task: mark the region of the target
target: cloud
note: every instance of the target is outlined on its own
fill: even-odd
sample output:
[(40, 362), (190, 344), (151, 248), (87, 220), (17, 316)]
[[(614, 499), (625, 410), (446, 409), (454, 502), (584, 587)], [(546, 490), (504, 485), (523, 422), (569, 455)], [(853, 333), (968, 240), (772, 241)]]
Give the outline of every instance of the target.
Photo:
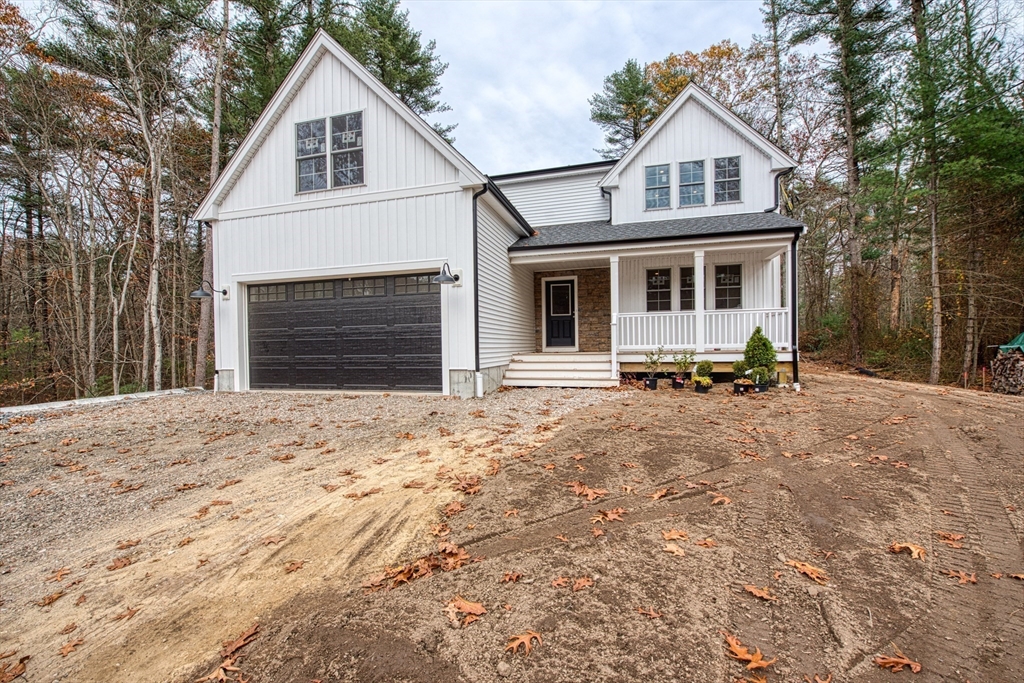
[(727, 38), (744, 45), (762, 28), (758, 0), (655, 2), (586, 2), (406, 0), (410, 20), (425, 40), (436, 39), (438, 55), (450, 65), (442, 80), (442, 97), (454, 110), (437, 118), (444, 123), (458, 123), (455, 146), (484, 172), (493, 174), (598, 160), (595, 148), (603, 146), (600, 130), (589, 120), (588, 98), (601, 89), (604, 77), (621, 67), (630, 57), (645, 62), (661, 59), (671, 52), (698, 51)]

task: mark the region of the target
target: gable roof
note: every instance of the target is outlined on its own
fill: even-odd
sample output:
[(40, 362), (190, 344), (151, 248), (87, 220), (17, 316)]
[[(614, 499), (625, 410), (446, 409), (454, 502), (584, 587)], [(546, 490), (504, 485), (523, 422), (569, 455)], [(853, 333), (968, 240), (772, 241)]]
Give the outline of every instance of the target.
[(777, 232), (786, 232), (790, 233), (802, 231), (804, 226), (801, 222), (774, 212), (749, 213), (703, 216), (612, 225), (608, 220), (547, 226), (540, 228), (534, 236), (520, 239), (507, 248), (512, 251), (622, 243), (710, 237), (730, 235), (748, 235)]
[(310, 41), (262, 113), (193, 215), (193, 219), (200, 221), (216, 220), (217, 209), (246, 168), (264, 141), (325, 54), (331, 54), (360, 79), (369, 89), (393, 108), (403, 120), (417, 131), (460, 171), (462, 181), (466, 186), (486, 184), (487, 178), (426, 122), (397, 97), (323, 29), (319, 29)]
[(602, 188), (616, 185), (620, 173), (675, 115), (686, 103), (692, 100), (699, 103), (749, 141), (771, 159), (773, 171), (798, 166), (797, 161), (766, 138), (703, 89), (691, 82), (680, 93), (657, 119), (654, 123), (615, 165), (607, 173), (598, 184)]

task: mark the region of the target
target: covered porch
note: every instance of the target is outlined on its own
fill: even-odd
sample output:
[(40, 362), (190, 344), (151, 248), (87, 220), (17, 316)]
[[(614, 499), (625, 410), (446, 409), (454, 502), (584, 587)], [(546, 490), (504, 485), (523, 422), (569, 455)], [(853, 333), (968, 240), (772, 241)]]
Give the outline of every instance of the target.
[(573, 386), (572, 380), (596, 380), (600, 375), (617, 382), (621, 374), (642, 371), (645, 354), (661, 348), (666, 355), (662, 371), (670, 371), (673, 352), (693, 350), (697, 359), (716, 362), (716, 371), (727, 371), (734, 360), (741, 358), (747, 340), (758, 326), (777, 348), (780, 368), (789, 369), (796, 329), (793, 265), (796, 257), (796, 241), (792, 232), (788, 234), (663, 242), (628, 243), (520, 253), (509, 251), (513, 268), (530, 271), (533, 280), (536, 349), (513, 359), (506, 374), (506, 384), (533, 387), (545, 371), (564, 386)]

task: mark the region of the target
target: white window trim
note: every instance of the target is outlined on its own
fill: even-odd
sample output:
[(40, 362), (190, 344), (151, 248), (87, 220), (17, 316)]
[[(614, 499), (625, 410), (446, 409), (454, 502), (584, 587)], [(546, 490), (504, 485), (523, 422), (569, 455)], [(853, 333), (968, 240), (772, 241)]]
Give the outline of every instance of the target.
[[(738, 311), (744, 309), (744, 303), (743, 286), (745, 278), (744, 271), (743, 262), (736, 262), (732, 263), (716, 263), (710, 264), (712, 267), (712, 286), (710, 289), (712, 310)], [(717, 285), (717, 267), (727, 267), (729, 266), (739, 266), (740, 270), (740, 282), (739, 286), (740, 292), (740, 305), (735, 308), (718, 308)]]
[[(745, 161), (742, 154), (730, 154), (719, 157), (712, 157), (710, 165), (711, 198), (713, 205), (719, 205), (738, 204), (743, 203), (744, 191), (743, 193), (745, 169)], [(718, 202), (715, 197), (715, 193), (714, 162), (719, 159), (728, 159), (735, 158), (739, 159), (739, 170), (740, 174), (738, 180), (740, 184), (739, 193), (741, 197), (737, 200), (731, 200)]]
[[(574, 276), (550, 277), (542, 277), (541, 282), (541, 301), (542, 305), (541, 316), (541, 331), (542, 353), (575, 353), (579, 351), (579, 327), (580, 315), (578, 302), (579, 298), (578, 277)], [(547, 317), (546, 313), (547, 303), (547, 281), (554, 281), (559, 282), (573, 280), (574, 333), (575, 345), (571, 347), (547, 347)]]
[[(293, 165), (295, 172), (295, 181), (294, 185), (296, 194), (307, 194), (313, 192), (322, 192), (330, 189), (331, 171), (331, 167), (329, 151), (329, 135), (327, 118), (314, 118), (296, 122), (293, 127), (292, 151)], [(323, 121), (325, 128), (325, 151), (320, 154), (309, 155), (302, 157), (298, 156), (298, 127), (304, 124), (314, 123), (312, 122)], [(327, 185), (324, 189), (301, 190), (299, 167), (302, 161), (318, 158), (322, 156), (325, 158), (326, 166), (326, 179)]]
[[(707, 185), (708, 181), (708, 170), (709, 166), (713, 166), (713, 159), (711, 159), (709, 165), (709, 159), (692, 159), (681, 162), (677, 162), (677, 173), (679, 173), (678, 166), (684, 163), (704, 162), (704, 178), (703, 182), (704, 188), (704, 202), (697, 204), (692, 204), (684, 205), (681, 203), (682, 195), (681, 188), (682, 190), (681, 174), (676, 184), (678, 197), (677, 196), (678, 203), (677, 208), (682, 209), (688, 209), (698, 207), (703, 207), (708, 205), (708, 189)], [(699, 183), (687, 183), (687, 185), (695, 185)], [(742, 176), (742, 159), (741, 161), (741, 178)], [(712, 186), (712, 194), (713, 192), (713, 184)]]
[[(300, 196), (318, 192), (325, 192), (363, 187), (367, 186), (367, 149), (368, 137), (366, 133), (366, 126), (367, 118), (365, 108), (331, 114), (321, 117), (316, 117), (298, 122), (294, 124), (295, 136), (292, 141), (293, 157), (293, 167), (295, 171), (295, 194)], [(359, 184), (345, 185), (333, 187), (333, 156), (331, 148), (331, 121), (333, 117), (344, 116), (355, 113), (361, 113), (363, 126), (363, 144), (361, 148), (363, 152), (363, 182)], [(327, 187), (323, 189), (299, 190), (299, 183), (298, 162), (302, 159), (309, 159), (321, 155), (314, 155), (306, 157), (297, 157), (297, 128), (300, 124), (323, 120), (325, 127), (325, 145), (327, 161)]]
[[(644, 211), (664, 211), (673, 209), (673, 194), (672, 190), (673, 184), (673, 169), (672, 171), (673, 162), (668, 162), (647, 164), (643, 167), (644, 171), (643, 176), (644, 183), (642, 196), (644, 200)], [(669, 201), (667, 206), (651, 208), (647, 207), (646, 196), (647, 189), (662, 189), (660, 188), (648, 188), (646, 185), (646, 170), (651, 167), (668, 166), (668, 183), (667, 188), (669, 192)]]

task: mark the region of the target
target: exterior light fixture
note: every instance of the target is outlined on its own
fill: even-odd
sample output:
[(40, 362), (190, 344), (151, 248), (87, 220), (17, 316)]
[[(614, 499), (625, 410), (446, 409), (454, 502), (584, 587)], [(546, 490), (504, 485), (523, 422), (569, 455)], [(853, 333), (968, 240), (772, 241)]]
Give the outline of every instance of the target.
[(446, 285), (461, 286), (462, 274), (461, 269), (457, 269), (453, 272), (449, 267), (448, 263), (446, 261), (442, 267), (439, 274), (432, 278), (432, 282), (437, 284)]
[[(220, 290), (216, 290), (205, 278), (198, 289), (193, 291), (189, 294), (189, 298), (198, 300), (212, 298), (212, 291), (218, 291), (221, 295), (226, 297), (229, 291), (225, 288)], [(207, 291), (202, 285), (208, 285), (211, 291)]]

